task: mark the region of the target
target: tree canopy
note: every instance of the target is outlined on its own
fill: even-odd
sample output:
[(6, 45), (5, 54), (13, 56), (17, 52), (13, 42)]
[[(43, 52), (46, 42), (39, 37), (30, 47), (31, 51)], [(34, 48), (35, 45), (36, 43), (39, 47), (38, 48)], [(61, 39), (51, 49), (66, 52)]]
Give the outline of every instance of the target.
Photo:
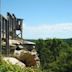
[(66, 40), (62, 39), (48, 39), (44, 40), (42, 39), (38, 39), (40, 40), (35, 40), (36, 44), (36, 48), (39, 54), (40, 59), (41, 63), (41, 68), (42, 66), (43, 71), (48, 72), (72, 72), (72, 40), (68, 39), (70, 40), (66, 39), (68, 40), (64, 39)]

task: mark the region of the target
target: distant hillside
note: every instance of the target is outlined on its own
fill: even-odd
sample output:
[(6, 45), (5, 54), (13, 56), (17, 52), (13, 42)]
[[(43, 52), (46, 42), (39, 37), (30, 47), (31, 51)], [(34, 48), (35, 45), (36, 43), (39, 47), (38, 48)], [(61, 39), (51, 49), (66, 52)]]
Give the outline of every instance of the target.
[(71, 47), (72, 45), (72, 38), (68, 39), (64, 39), (65, 43), (66, 41)]
[[(62, 40), (70, 45), (72, 44), (72, 38), (67, 38), (69, 39), (59, 39)], [(23, 39), (26, 40), (34, 42), (38, 40), (36, 39)], [(47, 38), (47, 40), (48, 40), (48, 39)]]

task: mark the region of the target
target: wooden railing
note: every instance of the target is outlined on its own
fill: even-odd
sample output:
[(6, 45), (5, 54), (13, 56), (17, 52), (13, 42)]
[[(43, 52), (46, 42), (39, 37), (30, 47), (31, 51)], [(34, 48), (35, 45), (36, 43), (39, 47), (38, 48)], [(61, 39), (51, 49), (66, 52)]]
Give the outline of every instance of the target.
[[(13, 39), (16, 38), (17, 35), (16, 35), (16, 31), (19, 30), (21, 31), (20, 35), (21, 34), (21, 37), (22, 37), (22, 21), (23, 21), (23, 19), (16, 18), (14, 14), (11, 15), (8, 11), (6, 18), (4, 16), (0, 15), (0, 51), (2, 53), (2, 45), (1, 46), (2, 38), (5, 38), (6, 39), (6, 54), (9, 55), (10, 52), (10, 46), (9, 46), (9, 36), (11, 36)], [(19, 22), (21, 23), (19, 24)], [(19, 25), (19, 26), (18, 25)], [(17, 28), (18, 27), (18, 28)]]

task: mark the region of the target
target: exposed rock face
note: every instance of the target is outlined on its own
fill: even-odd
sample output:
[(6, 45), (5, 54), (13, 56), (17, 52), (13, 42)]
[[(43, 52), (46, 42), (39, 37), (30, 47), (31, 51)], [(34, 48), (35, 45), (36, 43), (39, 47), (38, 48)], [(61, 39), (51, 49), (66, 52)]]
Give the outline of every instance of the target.
[(38, 54), (36, 50), (37, 49), (33, 49), (31, 52), (32, 55), (35, 56), (36, 64), (37, 67), (40, 67), (40, 60), (38, 56)]
[(24, 53), (28, 53), (32, 55), (33, 57), (34, 55), (34, 59), (36, 62), (36, 66), (39, 67), (40, 65), (40, 60), (38, 56), (37, 52), (34, 48), (32, 51), (20, 50), (15, 50), (14, 55), (14, 57), (18, 58), (20, 61), (21, 54)]
[(18, 60), (18, 59), (11, 57), (4, 57), (3, 60), (4, 60), (8, 63), (12, 63), (10, 64), (16, 65), (14, 64), (18, 65), (23, 68), (25, 67), (25, 64)]
[[(21, 57), (23, 57), (21, 56), (22, 55), (22, 52), (24, 54), (24, 53), (27, 53), (28, 54), (28, 53), (31, 54), (31, 55), (30, 55), (32, 59), (32, 56), (34, 57), (33, 63), (35, 59), (36, 65), (37, 67), (40, 67), (40, 60), (38, 56), (38, 54), (36, 50), (35, 47), (33, 47), (31, 48), (31, 45), (28, 47), (32, 49), (30, 52), (28, 49), (24, 49), (24, 47), (22, 45), (18, 44), (19, 42), (18, 40), (12, 40), (11, 38), (9, 41), (10, 41), (10, 46), (13, 46), (11, 47), (11, 52), (12, 54), (9, 55), (12, 56), (16, 57), (19, 60), (23, 61), (23, 60), (21, 60)], [(20, 49), (20, 50), (17, 50), (17, 46), (14, 43), (17, 43)], [(32, 62), (31, 59), (29, 63), (31, 64), (30, 62)], [(30, 43), (30, 42), (27, 42)], [(33, 45), (32, 45), (33, 46)], [(22, 48), (23, 47), (23, 48)], [(13, 50), (12, 49), (13, 49)], [(15, 50), (16, 49), (16, 50)], [(25, 54), (26, 55), (26, 54)], [(32, 56), (31, 56), (32, 55)], [(23, 59), (23, 58), (22, 58)], [(25, 58), (24, 58), (25, 59)]]

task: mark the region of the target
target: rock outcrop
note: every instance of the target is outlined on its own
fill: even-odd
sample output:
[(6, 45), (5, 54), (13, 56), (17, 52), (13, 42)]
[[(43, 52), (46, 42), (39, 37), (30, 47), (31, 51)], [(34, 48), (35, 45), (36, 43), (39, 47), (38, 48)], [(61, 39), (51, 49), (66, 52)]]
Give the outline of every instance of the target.
[(39, 67), (40, 67), (40, 60), (38, 56), (37, 52), (34, 48), (32, 51), (20, 50), (15, 50), (14, 54), (14, 58), (15, 57), (20, 60), (21, 60), (21, 59), (22, 56), (20, 55), (25, 54), (31, 54), (33, 56), (36, 63), (36, 66)]
[(17, 65), (23, 68), (24, 66), (25, 68), (25, 64), (20, 61), (17, 59), (13, 57), (4, 57), (3, 60), (4, 60), (8, 63), (10, 63), (14, 65)]

